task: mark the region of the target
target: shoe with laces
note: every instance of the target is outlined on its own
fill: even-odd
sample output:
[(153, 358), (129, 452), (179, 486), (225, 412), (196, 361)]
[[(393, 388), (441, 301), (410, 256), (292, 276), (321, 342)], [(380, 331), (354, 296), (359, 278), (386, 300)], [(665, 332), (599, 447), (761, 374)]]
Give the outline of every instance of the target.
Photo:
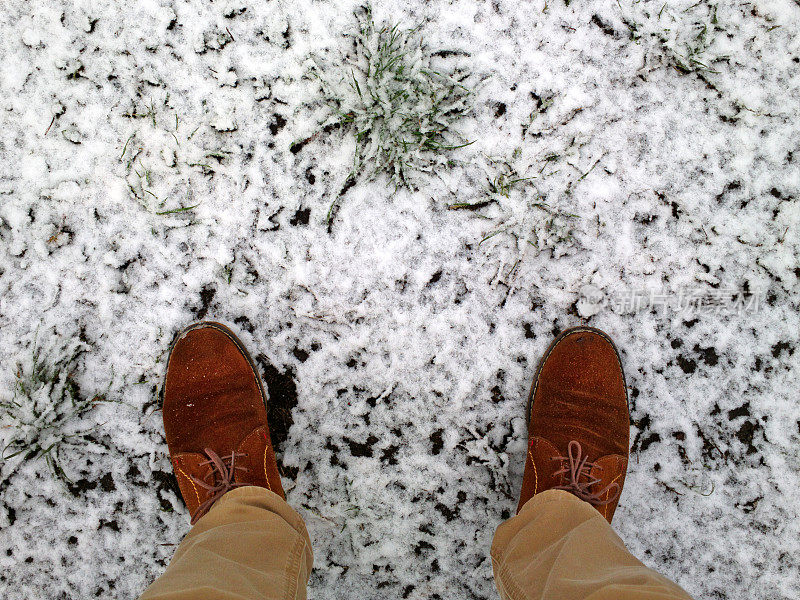
[(261, 486), (283, 497), (283, 491), (271, 442), (266, 409), (267, 397), (252, 359), (239, 339), (226, 326), (212, 322), (201, 322), (190, 326), (179, 334), (170, 351), (163, 391), (163, 422), (172, 465), (193, 524), (208, 511), (215, 502), (230, 489), (246, 486)]
[(564, 490), (593, 505), (611, 523), (624, 483), (629, 454), (629, 415), (626, 384), (618, 352), (610, 338), (602, 331), (587, 327), (576, 327), (562, 332), (549, 347), (540, 364), (530, 392), (527, 411), (529, 444), (518, 510), (534, 495), (550, 489)]

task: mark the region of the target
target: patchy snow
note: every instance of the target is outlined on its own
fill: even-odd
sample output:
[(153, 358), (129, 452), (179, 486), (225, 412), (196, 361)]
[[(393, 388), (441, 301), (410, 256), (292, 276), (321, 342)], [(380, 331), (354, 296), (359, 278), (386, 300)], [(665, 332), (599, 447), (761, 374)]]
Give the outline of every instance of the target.
[[(0, 400), (13, 399), (18, 364), (28, 364), (35, 345), (49, 349), (79, 339), (90, 347), (74, 376), (84, 394), (107, 397), (78, 424), (94, 438), (62, 465), (71, 485), (54, 478), (43, 459), (0, 462), (0, 596), (13, 598), (136, 597), (163, 569), (189, 525), (167, 459), (157, 399), (167, 348), (176, 330), (201, 317), (231, 323), (258, 358), (275, 405), (291, 411), (292, 425), (278, 437), (289, 501), (306, 519), (315, 549), (313, 597), (495, 598), (488, 551), (494, 528), (515, 509), (525, 450), (523, 404), (537, 360), (557, 330), (582, 322), (608, 330), (621, 348), (631, 394), (633, 456), (615, 527), (634, 553), (700, 598), (797, 598), (800, 592), (797, 574), (800, 413), (797, 402), (800, 258), (800, 5), (790, 0), (727, 3), (637, 2), (401, 1), (374, 5), (376, 16), (420, 26), (428, 47), (470, 54), (475, 113), (461, 122), (459, 134), (476, 143), (453, 152), (454, 167), (423, 178), (417, 191), (397, 190), (381, 177), (346, 190), (329, 228), (325, 217), (351, 173), (355, 145), (345, 130), (323, 133), (293, 153), (290, 146), (319, 132), (317, 84), (306, 76), (311, 53), (331, 58), (346, 52), (356, 2), (173, 2), (168, 0), (116, 3), (6, 0), (0, 20), (0, 319)], [(717, 298), (720, 310), (696, 310), (697, 299)], [(499, 195), (488, 188), (515, 177), (524, 178)], [(475, 211), (447, 206), (489, 202)]]

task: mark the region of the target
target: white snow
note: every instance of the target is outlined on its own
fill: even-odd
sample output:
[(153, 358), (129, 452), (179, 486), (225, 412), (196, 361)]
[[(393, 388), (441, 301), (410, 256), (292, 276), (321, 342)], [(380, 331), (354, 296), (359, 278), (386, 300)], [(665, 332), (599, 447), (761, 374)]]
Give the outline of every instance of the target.
[[(173, 488), (157, 401), (168, 345), (179, 329), (201, 316), (230, 323), (260, 361), (293, 378), (298, 397), (288, 438), (280, 447), (289, 502), (306, 518), (316, 553), (310, 596), (324, 598), (495, 598), (488, 548), (495, 528), (516, 506), (525, 450), (524, 402), (538, 359), (557, 330), (584, 322), (608, 331), (622, 350), (631, 398), (633, 454), (615, 528), (635, 554), (700, 598), (798, 598), (800, 427), (797, 388), (800, 288), (800, 6), (793, 0), (723, 3), (481, 0), (375, 2), (376, 17), (421, 27), (428, 48), (469, 52), (475, 114), (461, 122), (460, 133), (476, 143), (453, 153), (454, 168), (421, 177), (418, 191), (396, 190), (384, 178), (358, 183), (341, 198), (329, 233), (325, 219), (353, 167), (353, 135), (339, 130), (320, 135), (293, 154), (289, 147), (319, 131), (316, 83), (305, 77), (312, 52), (333, 62), (349, 49), (343, 32), (355, 26), (354, 1), (158, 1), (115, 3), (5, 0), (0, 27), (0, 401), (13, 399), (18, 364), (25, 364), (34, 349), (81, 338), (90, 348), (75, 376), (84, 392), (109, 398), (86, 416), (96, 439), (63, 465), (75, 492), (51, 476), (44, 461), (0, 462), (0, 597), (9, 598), (136, 597), (163, 568), (188, 528), (188, 516)], [(686, 311), (676, 298), (741, 292), (745, 310)], [(448, 205), (486, 201), (489, 181), (511, 172), (530, 178), (478, 211), (448, 209)]]

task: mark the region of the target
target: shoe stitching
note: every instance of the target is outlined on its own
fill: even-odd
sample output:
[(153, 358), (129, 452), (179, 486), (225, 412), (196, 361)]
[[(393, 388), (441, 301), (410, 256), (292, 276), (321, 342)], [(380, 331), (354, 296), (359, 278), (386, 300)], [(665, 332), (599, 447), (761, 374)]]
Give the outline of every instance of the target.
[[(610, 485), (616, 482), (621, 476), (621, 474), (619, 474), (608, 484)], [(606, 498), (608, 498), (609, 497), (611, 492), (610, 493), (610, 489), (606, 494)]]
[[(603, 515), (607, 520), (608, 516), (607, 514), (608, 510), (608, 509), (611, 505), (612, 504), (607, 504), (603, 506)], [(619, 474), (608, 484), (609, 486), (616, 482), (621, 476), (621, 474)], [(610, 489), (609, 489), (606, 493), (605, 501), (606, 499), (607, 501), (610, 495), (611, 491)]]
[(266, 432), (264, 434), (265, 439), (264, 462), (264, 474), (268, 489), (271, 491), (271, 486), (267, 472), (267, 458), (269, 447), (269, 445)]
[(242, 448), (246, 447), (251, 437), (259, 438), (259, 433), (262, 433), (264, 437), (265, 446), (263, 458), (263, 467), (264, 477), (268, 490), (273, 491), (268, 476), (268, 455), (269, 447), (267, 433), (261, 427), (254, 430), (244, 438), (244, 440), (240, 443), (239, 447)]
[(531, 451), (529, 449), (528, 454), (528, 455), (531, 461), (533, 468), (535, 480), (533, 495), (536, 495), (538, 488), (538, 475), (536, 465)]
[(184, 476), (191, 485), (194, 491), (197, 498), (198, 506), (201, 502), (198, 490), (195, 484), (192, 480), (180, 467), (178, 463), (179, 459), (176, 458), (175, 466), (178, 471)]

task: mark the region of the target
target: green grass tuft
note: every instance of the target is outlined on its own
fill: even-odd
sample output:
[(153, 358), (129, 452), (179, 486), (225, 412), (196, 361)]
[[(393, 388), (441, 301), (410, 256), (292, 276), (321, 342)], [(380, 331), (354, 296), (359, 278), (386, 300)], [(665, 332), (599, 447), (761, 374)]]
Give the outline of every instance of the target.
[(714, 0), (671, 0), (667, 2), (652, 0), (642, 2), (638, 0), (617, 0), (623, 22), (628, 26), (632, 40), (653, 38), (659, 41), (661, 52), (667, 63), (682, 73), (718, 73), (713, 65), (729, 60), (727, 56), (719, 53), (718, 37), (724, 39), (726, 31), (718, 16), (718, 3)]
[(106, 400), (102, 395), (85, 395), (73, 377), (88, 346), (80, 342), (71, 342), (44, 357), (35, 346), (31, 356), (26, 365), (20, 365), (17, 370), (13, 398), (0, 400), (0, 426), (4, 431), (4, 445), (0, 454), (0, 482), (8, 479), (22, 463), (43, 458), (54, 475), (66, 483), (71, 483), (62, 466), (62, 454), (91, 442), (91, 428), (85, 427), (83, 420), (96, 404)]
[(419, 28), (405, 29), (396, 24), (375, 24), (369, 6), (356, 11), (359, 28), (348, 36), (352, 39), (352, 51), (332, 65), (316, 57), (310, 74), (320, 81), (321, 99), (333, 112), (321, 128), (328, 131), (341, 128), (355, 137), (356, 147), (351, 177), (371, 179), (382, 173), (386, 174), (397, 187), (415, 188), (416, 175), (448, 167), (450, 151), (471, 144), (454, 130), (460, 119), (472, 111), (471, 92), (464, 84), (470, 73), (456, 69), (438, 69), (433, 65), (436, 54), (427, 49)]

